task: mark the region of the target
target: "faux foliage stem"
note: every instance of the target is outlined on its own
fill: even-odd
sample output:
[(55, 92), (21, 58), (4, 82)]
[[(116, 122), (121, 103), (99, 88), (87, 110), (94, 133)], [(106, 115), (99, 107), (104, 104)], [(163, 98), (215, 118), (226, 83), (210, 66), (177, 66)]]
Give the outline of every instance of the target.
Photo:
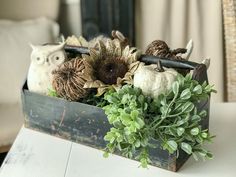
[(156, 130), (155, 129), (169, 116), (167, 116), (170, 108), (174, 103), (178, 95), (178, 93), (176, 93), (176, 94), (168, 106), (164, 114), (164, 115), (159, 122), (152, 127), (152, 129)]

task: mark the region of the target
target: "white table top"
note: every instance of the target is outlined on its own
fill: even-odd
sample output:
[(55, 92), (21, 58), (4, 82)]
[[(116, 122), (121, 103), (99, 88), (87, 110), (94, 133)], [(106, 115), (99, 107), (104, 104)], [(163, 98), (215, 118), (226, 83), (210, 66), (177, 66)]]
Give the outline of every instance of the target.
[(236, 103), (220, 103), (211, 105), (210, 126), (210, 131), (217, 136), (215, 139), (213, 144), (208, 147), (214, 154), (216, 158), (204, 162), (200, 161), (197, 162), (191, 157), (181, 169), (176, 173), (165, 170), (155, 167), (149, 166), (149, 169), (138, 168), (139, 163), (135, 161), (114, 155), (111, 156), (107, 159), (103, 158), (101, 151), (82, 145), (74, 143), (55, 137), (34, 131), (26, 128), (22, 128), (0, 170), (0, 177), (122, 177), (167, 177), (171, 176), (212, 177), (236, 177), (236, 142), (235, 138), (236, 132)]

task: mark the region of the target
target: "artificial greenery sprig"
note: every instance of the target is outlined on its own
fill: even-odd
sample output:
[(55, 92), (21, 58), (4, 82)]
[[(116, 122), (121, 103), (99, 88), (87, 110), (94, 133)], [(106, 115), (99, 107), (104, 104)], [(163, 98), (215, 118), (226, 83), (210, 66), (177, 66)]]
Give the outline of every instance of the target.
[[(172, 91), (165, 95), (159, 96), (158, 100), (154, 100), (151, 105), (151, 107), (159, 107), (161, 115), (152, 120), (148, 126), (150, 130), (155, 132), (154, 137), (162, 140), (162, 148), (168, 150), (170, 154), (181, 149), (189, 154), (193, 154), (193, 157), (197, 160), (199, 155), (204, 159), (208, 158), (212, 158), (212, 154), (208, 151), (203, 148), (203, 144), (207, 141), (210, 142), (213, 138), (207, 130), (202, 128), (200, 123), (207, 115), (206, 110), (197, 110), (196, 104), (202, 100), (208, 98), (211, 92), (215, 92), (212, 86), (208, 85), (205, 81), (201, 86), (197, 81), (191, 79), (191, 74), (184, 77), (182, 75), (178, 75), (177, 80), (173, 83), (172, 87)], [(156, 113), (153, 108), (149, 114), (152, 115)], [(150, 115), (148, 119), (151, 119)]]
[(104, 99), (108, 101), (109, 104), (103, 108), (108, 118), (109, 123), (113, 125), (113, 128), (105, 135), (104, 139), (109, 142), (107, 145), (105, 156), (109, 155), (107, 152), (113, 153), (115, 150), (119, 150), (125, 156), (132, 159), (138, 148), (142, 150), (138, 159), (142, 162), (142, 166), (146, 166), (150, 160), (149, 160), (146, 147), (149, 145), (149, 140), (150, 136), (147, 128), (145, 125), (144, 118), (148, 108), (148, 100), (142, 95), (141, 89), (137, 88), (133, 88), (133, 87), (129, 85), (125, 85), (123, 88), (116, 92), (112, 91), (106, 93)]
[(104, 98), (109, 104), (102, 108), (104, 109), (110, 124), (113, 126), (104, 138), (108, 142), (104, 156), (108, 156), (108, 152), (112, 153), (116, 150), (118, 150), (124, 155), (130, 158), (136, 157), (141, 163), (141, 167), (146, 167), (150, 160), (149, 158), (148, 147), (153, 145), (149, 143), (151, 139), (156, 139), (161, 141), (161, 147), (171, 153), (178, 152), (180, 148), (187, 153), (192, 155), (197, 160), (199, 156), (205, 159), (208, 158), (212, 158), (212, 154), (203, 148), (203, 144), (212, 140), (213, 136), (210, 135), (207, 129), (202, 128), (200, 122), (206, 117), (207, 113), (205, 110), (197, 110), (196, 103), (204, 99), (207, 100), (211, 92), (215, 92), (212, 87), (205, 82), (201, 84), (191, 78), (190, 73), (185, 77), (178, 75), (177, 80), (173, 83), (172, 88), (167, 94), (163, 94), (158, 97), (158, 99), (153, 99), (144, 96), (139, 88), (136, 88), (130, 85), (126, 85), (116, 92), (117, 91), (110, 91), (105, 94)]
[(53, 97), (58, 97), (58, 95), (54, 89), (50, 88), (49, 87), (47, 95)]

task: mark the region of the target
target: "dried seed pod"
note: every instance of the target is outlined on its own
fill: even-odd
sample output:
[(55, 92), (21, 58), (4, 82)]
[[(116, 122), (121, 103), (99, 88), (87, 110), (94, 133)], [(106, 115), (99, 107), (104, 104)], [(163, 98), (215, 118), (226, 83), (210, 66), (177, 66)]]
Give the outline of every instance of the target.
[(170, 54), (170, 50), (168, 46), (164, 41), (160, 40), (156, 40), (154, 41), (150, 44), (148, 46), (146, 50), (145, 54), (150, 55), (161, 57), (165, 57)]
[(126, 62), (119, 58), (109, 58), (105, 60), (99, 60), (95, 63), (97, 63), (97, 68), (96, 75), (99, 80), (106, 84), (116, 84), (117, 80), (118, 77), (123, 78), (128, 71), (129, 70), (128, 65)]
[[(181, 57), (182, 56), (178, 54), (183, 54), (187, 52), (187, 49), (183, 48), (176, 48), (178, 49), (171, 50), (165, 42), (161, 40), (156, 40), (149, 44), (146, 50), (145, 54), (150, 55), (156, 56), (159, 57), (168, 58), (174, 60), (185, 60)], [(190, 70), (182, 69), (177, 69), (178, 72), (184, 75), (186, 75), (189, 71)]]
[(109, 38), (105, 44), (102, 40), (97, 42), (97, 50), (90, 49), (90, 55), (82, 55), (91, 65), (93, 67), (95, 79), (91, 81), (86, 82), (84, 88), (97, 88), (97, 95), (99, 96), (111, 88), (118, 89), (125, 83), (130, 85), (133, 81), (133, 75), (140, 63), (137, 59), (141, 52), (135, 48), (127, 46), (123, 46), (119, 39), (116, 38), (112, 40)]
[(112, 30), (112, 33), (111, 34), (114, 39), (118, 39), (120, 41), (122, 49), (123, 48), (125, 47), (130, 44), (129, 43), (128, 37), (127, 39), (120, 31), (116, 30)]
[(92, 68), (88, 63), (87, 61), (83, 59), (76, 58), (64, 63), (57, 68), (57, 69), (52, 72), (53, 76), (53, 78), (52, 85), (55, 90), (59, 96), (71, 101), (76, 101), (87, 96), (89, 90), (84, 88), (84, 84), (88, 81), (91, 80), (92, 72)]

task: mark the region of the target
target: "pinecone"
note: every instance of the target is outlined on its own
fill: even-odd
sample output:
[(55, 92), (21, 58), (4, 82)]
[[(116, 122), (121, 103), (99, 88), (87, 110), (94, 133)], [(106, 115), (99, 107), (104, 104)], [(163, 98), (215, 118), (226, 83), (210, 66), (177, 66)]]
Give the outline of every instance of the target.
[(52, 72), (53, 76), (53, 78), (52, 85), (56, 92), (59, 96), (71, 101), (76, 101), (87, 96), (89, 90), (84, 88), (83, 88), (86, 81), (91, 80), (92, 73), (92, 69), (90, 65), (83, 59), (76, 58), (64, 63), (57, 68), (57, 69)]

